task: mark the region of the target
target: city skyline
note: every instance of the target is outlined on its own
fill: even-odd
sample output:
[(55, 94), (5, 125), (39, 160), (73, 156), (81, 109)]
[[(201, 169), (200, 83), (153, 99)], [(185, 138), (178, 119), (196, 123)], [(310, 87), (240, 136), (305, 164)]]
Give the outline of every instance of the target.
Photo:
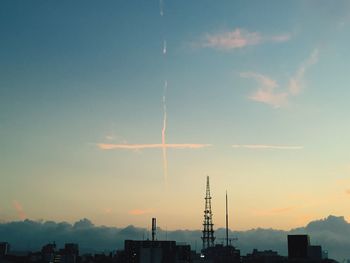
[(93, 1), (61, 2), (4, 0), (0, 12), (2, 39), (0, 46), (0, 171), (2, 182), (0, 189), (0, 222), (29, 219), (73, 222), (87, 217), (99, 225), (148, 227), (150, 217), (156, 217), (169, 229), (201, 229), (206, 176), (210, 176), (214, 227), (225, 227), (225, 190), (229, 193), (230, 215), (230, 228), (236, 231), (261, 227), (287, 230), (330, 215), (344, 216), (349, 222), (350, 162), (348, 155), (350, 125), (347, 121), (350, 78), (348, 78), (350, 5), (349, 1), (273, 1), (262, 3), (250, 1), (177, 1), (125, 2), (107, 1), (97, 4)]

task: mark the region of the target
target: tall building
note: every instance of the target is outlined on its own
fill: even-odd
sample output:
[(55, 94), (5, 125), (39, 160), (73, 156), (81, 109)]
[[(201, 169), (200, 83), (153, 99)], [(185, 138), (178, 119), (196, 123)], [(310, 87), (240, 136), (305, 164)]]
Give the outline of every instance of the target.
[(124, 251), (120, 255), (120, 261), (117, 262), (134, 263), (186, 263), (191, 262), (191, 250), (190, 245), (180, 245), (173, 241), (164, 241), (156, 240), (156, 218), (152, 218), (152, 240), (125, 240), (124, 247)]
[(41, 252), (42, 262), (53, 262), (55, 257), (56, 252), (56, 246), (55, 241), (54, 243), (50, 243), (45, 245), (42, 247)]
[(159, 241), (145, 240), (141, 241), (135, 240), (125, 240), (125, 262), (134, 263), (162, 263), (168, 262), (170, 263), (175, 262), (176, 256), (176, 241)]
[(60, 260), (59, 262), (66, 263), (74, 263), (78, 262), (79, 254), (79, 248), (78, 244), (74, 243), (66, 243), (64, 249), (60, 249), (60, 251), (58, 255), (56, 256), (61, 259)]
[(0, 256), (6, 256), (9, 252), (10, 246), (8, 242), (0, 242)]
[(209, 176), (207, 176), (206, 187), (205, 205), (204, 216), (203, 229), (202, 233), (203, 233), (202, 237), (203, 245), (203, 250), (214, 246), (215, 236), (214, 238), (213, 222), (212, 217), (211, 202), (210, 187), (209, 180)]
[(308, 248), (310, 245), (310, 240), (308, 235), (288, 235), (288, 258), (291, 259), (307, 259), (308, 255)]

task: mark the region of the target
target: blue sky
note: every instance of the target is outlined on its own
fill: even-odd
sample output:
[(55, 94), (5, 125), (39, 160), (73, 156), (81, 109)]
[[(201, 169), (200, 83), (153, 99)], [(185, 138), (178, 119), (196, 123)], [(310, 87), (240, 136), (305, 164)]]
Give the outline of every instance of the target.
[[(1, 184), (0, 219), (5, 221), (24, 218), (74, 221), (85, 216), (100, 224), (124, 225), (131, 224), (146, 226), (151, 216), (156, 215), (171, 228), (199, 228), (201, 224), (205, 177), (210, 174), (215, 200), (216, 225), (223, 225), (224, 190), (229, 191), (237, 218), (236, 228), (243, 229), (260, 226), (285, 228), (333, 213), (349, 217), (348, 210), (350, 161), (347, 154), (349, 145), (348, 103), (350, 82), (348, 71), (349, 51), (349, 3), (345, 1), (181, 1), (83, 1), (11, 1), (2, 1), (0, 13), (0, 164)], [(172, 217), (182, 213), (187, 214), (175, 223)], [(152, 145), (153, 149), (144, 149), (145, 145)], [(165, 126), (164, 144), (161, 138)], [(120, 149), (128, 145), (135, 149)], [(168, 88), (164, 94), (165, 80)], [(162, 53), (166, 42), (166, 54)]]

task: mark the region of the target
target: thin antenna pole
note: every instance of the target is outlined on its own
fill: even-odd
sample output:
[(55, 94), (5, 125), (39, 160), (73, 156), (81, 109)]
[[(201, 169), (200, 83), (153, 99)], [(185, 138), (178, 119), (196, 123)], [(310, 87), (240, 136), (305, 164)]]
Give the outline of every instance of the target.
[(156, 235), (156, 218), (152, 218), (152, 241), (155, 241)]
[(228, 205), (227, 190), (226, 192), (226, 246), (228, 246), (228, 241), (229, 243), (228, 236)]

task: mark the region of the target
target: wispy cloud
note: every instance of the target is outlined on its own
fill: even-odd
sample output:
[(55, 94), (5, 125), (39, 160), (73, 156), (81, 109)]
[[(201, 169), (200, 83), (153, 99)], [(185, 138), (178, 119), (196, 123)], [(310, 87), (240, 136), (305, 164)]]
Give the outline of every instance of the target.
[(145, 210), (139, 209), (134, 209), (129, 211), (128, 210), (128, 214), (136, 216), (141, 215), (147, 214), (153, 211), (149, 209)]
[(303, 146), (281, 145), (274, 145), (256, 144), (236, 144), (232, 145), (233, 148), (237, 148), (256, 149), (265, 149), (282, 150), (300, 150), (304, 148)]
[(317, 63), (319, 54), (318, 49), (315, 49), (310, 55), (300, 66), (297, 70), (294, 76), (290, 77), (287, 87), (281, 90), (276, 80), (273, 79), (268, 76), (259, 73), (253, 72), (241, 72), (239, 77), (246, 78), (250, 78), (256, 80), (259, 86), (257, 90), (247, 97), (252, 100), (270, 105), (276, 108), (287, 105), (289, 97), (298, 95), (301, 91), (304, 85), (304, 76), (309, 67)]
[(317, 63), (318, 59), (319, 53), (318, 49), (315, 49), (310, 55), (308, 59), (301, 64), (296, 73), (293, 77), (291, 77), (289, 82), (288, 89), (291, 95), (295, 95), (299, 94), (302, 89), (303, 86), (304, 76), (308, 68)]
[(27, 217), (22, 206), (17, 200), (13, 200), (13, 206), (14, 208), (17, 212), (19, 219), (23, 220), (27, 218)]
[(286, 34), (276, 35), (270, 36), (264, 35), (258, 32), (251, 32), (245, 29), (239, 28), (234, 29), (236, 30), (213, 34), (206, 34), (201, 44), (202, 47), (212, 48), (224, 50), (229, 50), (233, 49), (242, 48), (249, 46), (258, 45), (263, 43), (270, 42), (275, 43), (288, 41), (291, 37), (291, 34)]
[(249, 99), (271, 105), (275, 107), (279, 107), (286, 104), (289, 95), (288, 92), (276, 92), (276, 90), (279, 86), (276, 81), (272, 79), (267, 76), (257, 73), (253, 72), (242, 72), (241, 74), (240, 72), (240, 77), (245, 78), (250, 78), (254, 79), (258, 82), (259, 86), (258, 90), (249, 96)]
[(164, 148), (181, 149), (198, 149), (213, 146), (210, 144), (112, 144), (100, 143), (96, 145), (101, 149), (103, 150), (124, 149), (131, 150), (152, 149), (160, 149)]
[(267, 39), (271, 42), (285, 42), (290, 40), (292, 35), (289, 33), (284, 33), (286, 34), (275, 35)]

